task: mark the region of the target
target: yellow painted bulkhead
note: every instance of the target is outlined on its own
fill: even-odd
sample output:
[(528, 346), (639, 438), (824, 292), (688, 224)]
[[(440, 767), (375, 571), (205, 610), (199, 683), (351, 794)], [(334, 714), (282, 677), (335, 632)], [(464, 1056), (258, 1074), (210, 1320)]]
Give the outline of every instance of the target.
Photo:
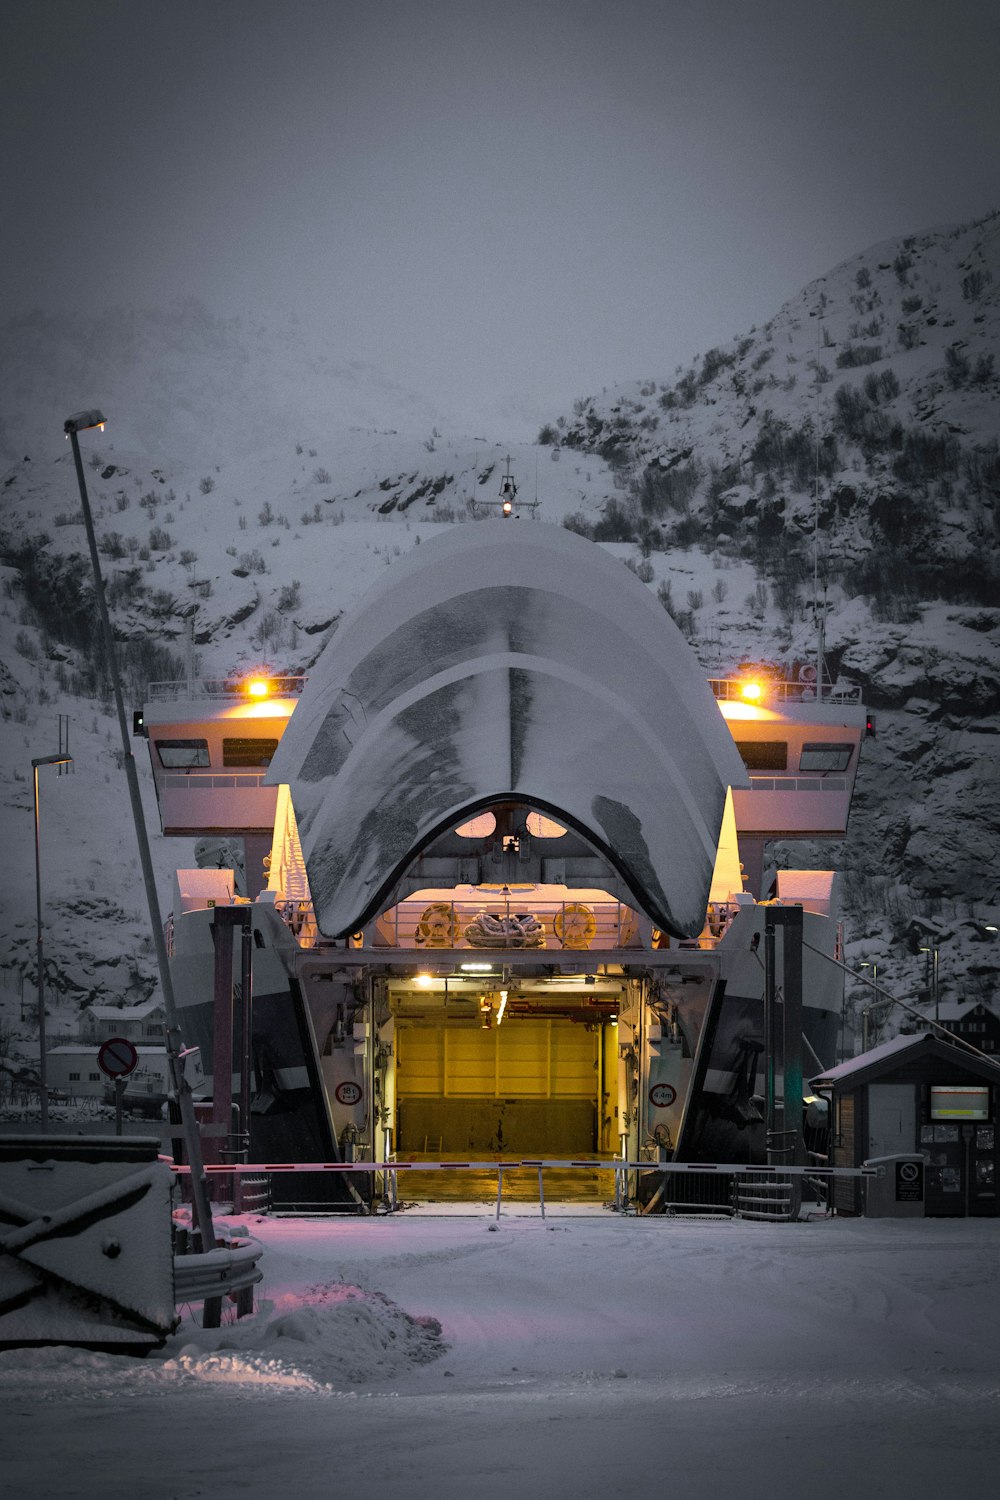
[(397, 1151), (403, 1156), (413, 1154), (476, 1156), (498, 1154), (564, 1156), (595, 1153), (598, 1149), (602, 1071), (601, 1024), (591, 1026), (557, 1017), (513, 1017), (504, 1024), (483, 1029), (476, 1020), (413, 1020), (397, 1018), (395, 1086)]

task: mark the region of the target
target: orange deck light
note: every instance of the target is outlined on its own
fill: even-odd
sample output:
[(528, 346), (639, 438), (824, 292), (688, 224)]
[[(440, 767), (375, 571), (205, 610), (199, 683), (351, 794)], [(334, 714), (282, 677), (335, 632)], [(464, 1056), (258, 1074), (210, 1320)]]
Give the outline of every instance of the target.
[(746, 702), (753, 703), (760, 703), (764, 696), (764, 690), (763, 686), (759, 681), (753, 680), (746, 680), (741, 685), (741, 696)]
[(246, 691), (249, 696), (256, 699), (261, 699), (265, 698), (269, 695), (271, 688), (269, 681), (263, 678), (252, 678), (246, 685)]

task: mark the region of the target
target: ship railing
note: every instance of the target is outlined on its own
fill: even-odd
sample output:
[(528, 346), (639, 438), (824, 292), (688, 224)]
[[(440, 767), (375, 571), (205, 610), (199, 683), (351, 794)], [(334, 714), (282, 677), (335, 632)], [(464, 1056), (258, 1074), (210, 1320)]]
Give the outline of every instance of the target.
[[(817, 695), (815, 682), (802, 682), (767, 678), (763, 683), (765, 700), (787, 703), (807, 703), (816, 701)], [(822, 683), (818, 696), (821, 702), (836, 704), (861, 704), (862, 692), (860, 685), (839, 680), (833, 683)], [(745, 701), (746, 677), (727, 678), (709, 678), (709, 684), (716, 699), (724, 701)]]
[(763, 776), (750, 774), (750, 791), (763, 792), (834, 792), (843, 793), (849, 790), (848, 780), (842, 776), (819, 776), (775, 775)]
[[(228, 678), (198, 678), (154, 681), (149, 684), (146, 696), (148, 702), (166, 702), (191, 699), (245, 699), (247, 695), (246, 679)], [(268, 698), (296, 697), (301, 695), (306, 679), (304, 674), (267, 675)]]
[[(166, 702), (194, 698), (221, 699), (245, 698), (247, 693), (246, 679), (226, 676), (222, 678), (196, 678), (154, 681), (149, 684), (146, 695), (149, 702)], [(816, 683), (767, 678), (764, 692), (768, 698), (780, 702), (811, 702), (817, 698)], [(833, 683), (822, 683), (818, 696), (822, 702), (850, 704), (859, 704), (862, 700), (862, 690), (859, 684), (838, 680)], [(305, 674), (280, 674), (267, 677), (269, 697), (296, 697), (301, 695), (307, 679)], [(744, 701), (745, 677), (726, 677), (707, 679), (715, 697), (721, 700)]]
[(160, 773), (160, 783), (163, 789), (195, 793), (207, 791), (227, 790), (244, 791), (261, 789), (276, 791), (276, 787), (265, 783), (266, 770), (213, 772), (208, 770), (191, 769), (180, 771), (169, 771)]
[[(533, 914), (541, 929), (535, 942), (526, 942), (517, 930), (489, 935), (490, 941), (472, 942), (464, 932), (488, 904), (480, 902), (424, 902), (403, 902), (376, 920), (374, 947), (418, 951), (442, 949), (489, 952), (523, 949), (579, 951), (640, 947), (639, 925), (634, 911), (621, 903), (535, 903)], [(677, 940), (653, 930), (653, 946), (690, 950), (713, 950), (730, 926), (738, 908), (727, 903), (709, 903), (705, 928), (694, 938)], [(273, 906), (303, 948), (322, 943), (311, 899), (278, 899)], [(592, 931), (581, 905), (593, 916)], [(362, 945), (358, 934), (354, 944)]]
[(452, 901), (403, 901), (378, 918), (375, 924), (374, 946), (416, 950), (457, 949), (488, 952), (514, 949), (601, 950), (640, 946), (639, 923), (635, 911), (621, 903), (576, 901), (554, 902), (533, 901), (529, 892), (522, 896), (512, 893), (510, 897)]

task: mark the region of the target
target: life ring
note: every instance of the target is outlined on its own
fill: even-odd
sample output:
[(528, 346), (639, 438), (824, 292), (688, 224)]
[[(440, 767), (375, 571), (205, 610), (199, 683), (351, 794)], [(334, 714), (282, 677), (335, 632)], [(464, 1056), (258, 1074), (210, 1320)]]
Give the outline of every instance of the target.
[(456, 946), (457, 928), (453, 907), (448, 902), (436, 902), (426, 907), (416, 925), (414, 939), (416, 944), (432, 948), (450, 948)]
[(584, 903), (573, 902), (565, 904), (557, 911), (553, 920), (553, 931), (564, 948), (573, 949), (584, 949), (589, 948), (597, 932), (597, 923), (592, 910)]
[(816, 683), (817, 675), (816, 665), (809, 663), (804, 663), (799, 670), (799, 681), (808, 684)]

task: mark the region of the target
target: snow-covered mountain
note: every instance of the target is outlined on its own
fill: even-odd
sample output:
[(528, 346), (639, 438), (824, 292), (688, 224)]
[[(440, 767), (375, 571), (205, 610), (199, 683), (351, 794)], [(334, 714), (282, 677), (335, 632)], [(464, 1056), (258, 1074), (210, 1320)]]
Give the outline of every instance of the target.
[[(941, 972), (953, 995), (994, 995), (997, 951), (985, 937), (961, 960), (962, 938), (996, 922), (1000, 836), (998, 741), (1000, 701), (1000, 551), (998, 547), (1000, 344), (1000, 216), (884, 243), (842, 264), (789, 301), (766, 326), (700, 356), (668, 382), (646, 380), (584, 399), (541, 431), (540, 439), (604, 458), (616, 469), (620, 493), (596, 526), (570, 522), (599, 539), (632, 539), (646, 552), (695, 546), (717, 557), (751, 560), (761, 576), (758, 609), (776, 613), (768, 650), (777, 660), (803, 654), (815, 632), (814, 599), (824, 600), (828, 665), (861, 684), (878, 717), (878, 739), (867, 744), (845, 863), (850, 874), (855, 957), (879, 964), (890, 989), (898, 957), (887, 937), (917, 915), (941, 927)], [(728, 596), (717, 591), (666, 598), (707, 666), (714, 665)]]
[[(468, 522), (493, 511), (507, 458), (529, 512), (591, 535), (631, 565), (680, 621), (707, 672), (803, 654), (815, 641), (813, 541), (817, 538), (830, 667), (861, 681), (878, 717), (878, 738), (867, 741), (847, 849), (775, 849), (778, 860), (845, 867), (850, 874), (849, 956), (878, 966), (880, 984), (909, 997), (921, 987), (926, 961), (914, 932), (937, 934), (942, 997), (993, 995), (1000, 949), (988, 939), (998, 899), (996, 761), (1000, 720), (1000, 604), (996, 541), (1000, 218), (878, 246), (812, 283), (769, 322), (674, 374), (585, 398), (543, 430), (538, 445), (508, 444), (502, 431), (463, 437), (426, 403), (366, 369), (342, 365), (297, 330), (219, 321), (193, 304), (165, 315), (115, 315), (96, 325), (27, 318), (6, 331), (16, 377), (6, 380), (0, 606), (3, 821), (8, 872), (0, 918), (3, 985), (33, 993), (34, 935), (31, 758), (57, 748), (59, 715), (69, 715), (74, 775), (45, 774), (41, 785), (47, 969), (53, 1000), (145, 996), (154, 982), (116, 735), (95, 654), (89, 575), (72, 457), (59, 435), (67, 413), (101, 403), (110, 426), (84, 435), (87, 476), (129, 691), (137, 707), (148, 679), (182, 675), (191, 659), (205, 676), (260, 662), (285, 670), (308, 669), (341, 615), (395, 558), (440, 525)], [(173, 867), (194, 861), (184, 840), (154, 841), (165, 907)]]
[(116, 443), (141, 451), (151, 464), (167, 459), (195, 464), (214, 463), (266, 448), (276, 434), (290, 434), (304, 442), (354, 424), (422, 434), (442, 419), (440, 411), (421, 394), (403, 388), (374, 367), (345, 357), (293, 318), (217, 318), (193, 298), (160, 311), (117, 309), (98, 317), (31, 314), (9, 322), (1, 332), (5, 357), (0, 378), (0, 457), (9, 462), (30, 454), (35, 461), (60, 443), (63, 419), (80, 407), (81, 393), (115, 419)]

